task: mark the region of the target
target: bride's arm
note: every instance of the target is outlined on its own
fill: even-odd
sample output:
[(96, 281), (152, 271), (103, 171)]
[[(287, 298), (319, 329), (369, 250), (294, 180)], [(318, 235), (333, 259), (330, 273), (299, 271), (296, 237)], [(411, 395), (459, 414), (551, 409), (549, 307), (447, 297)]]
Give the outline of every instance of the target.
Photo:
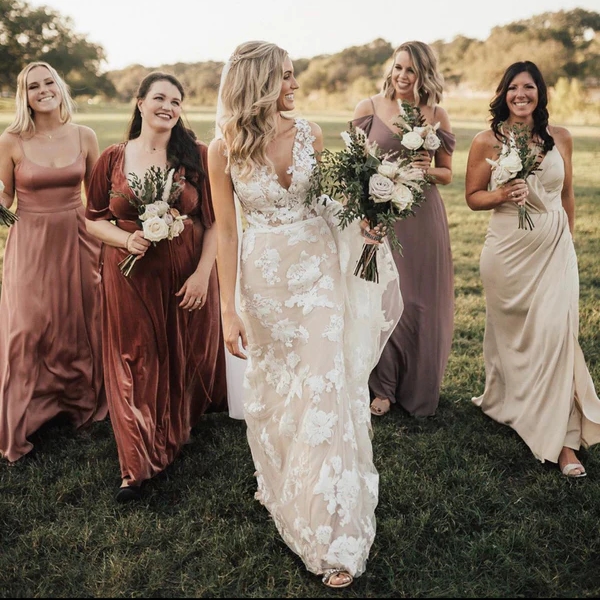
[(219, 281), (224, 339), (226, 347), (231, 354), (240, 358), (246, 358), (239, 348), (239, 340), (241, 337), (243, 349), (247, 348), (247, 341), (245, 329), (236, 309), (235, 296), (237, 276), (238, 246), (237, 221), (232, 180), (227, 170), (227, 159), (225, 155), (225, 145), (223, 140), (215, 139), (210, 143), (208, 153), (208, 168), (217, 232), (217, 265)]

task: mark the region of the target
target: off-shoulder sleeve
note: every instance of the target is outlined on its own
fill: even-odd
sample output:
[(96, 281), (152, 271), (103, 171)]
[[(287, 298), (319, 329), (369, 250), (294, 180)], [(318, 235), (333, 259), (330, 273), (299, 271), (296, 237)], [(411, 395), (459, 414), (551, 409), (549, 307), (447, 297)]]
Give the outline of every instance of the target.
[(437, 132), (439, 137), (441, 141), (441, 147), (449, 154), (453, 154), (456, 144), (456, 138), (454, 134), (440, 128)]
[(215, 220), (213, 209), (212, 200), (208, 170), (208, 146), (202, 142), (198, 142), (200, 154), (201, 167), (205, 175), (202, 182), (201, 191), (201, 198), (199, 198), (199, 213), (202, 224), (206, 228), (210, 228)]
[(86, 218), (93, 221), (100, 220), (109, 220), (115, 218), (110, 211), (110, 195), (113, 166), (118, 152), (120, 148), (119, 145), (112, 145), (103, 151), (97, 161), (94, 167), (91, 175), (87, 193)]
[(350, 121), (350, 125), (352, 125), (364, 131), (368, 137), (372, 127), (374, 115), (372, 114), (370, 115), (366, 115)]

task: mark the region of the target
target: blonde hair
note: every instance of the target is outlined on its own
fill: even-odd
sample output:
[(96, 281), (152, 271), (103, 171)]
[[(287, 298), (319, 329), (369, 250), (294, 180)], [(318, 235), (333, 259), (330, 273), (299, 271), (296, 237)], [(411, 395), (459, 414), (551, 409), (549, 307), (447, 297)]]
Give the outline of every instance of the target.
[(33, 117), (33, 111), (28, 104), (27, 89), (27, 78), (31, 70), (37, 67), (45, 67), (49, 71), (57, 86), (62, 96), (60, 107), (60, 119), (61, 123), (66, 123), (70, 121), (75, 109), (75, 105), (71, 97), (68, 86), (51, 65), (45, 62), (38, 61), (30, 63), (24, 67), (17, 77), (16, 102), (16, 112), (14, 120), (6, 130), (10, 133), (14, 133), (18, 135), (25, 133), (31, 135), (35, 134), (35, 123)]
[(396, 56), (400, 51), (406, 51), (409, 55), (416, 75), (416, 79), (413, 91), (416, 105), (423, 103), (430, 106), (434, 106), (441, 101), (444, 83), (443, 75), (439, 72), (437, 56), (429, 45), (419, 41), (410, 41), (402, 44), (394, 51), (391, 64), (386, 73), (381, 92), (386, 98), (394, 99), (395, 95), (392, 79)]
[(240, 165), (240, 178), (247, 179), (255, 169), (272, 164), (267, 155), (267, 146), (275, 138), (278, 112), (277, 105), (283, 82), (283, 65), (288, 53), (277, 45), (262, 41), (249, 41), (238, 46), (230, 59), (229, 70), (225, 78), (221, 92), (221, 98), (223, 105), (223, 116), (219, 124), (227, 147), (229, 164), (236, 163)]

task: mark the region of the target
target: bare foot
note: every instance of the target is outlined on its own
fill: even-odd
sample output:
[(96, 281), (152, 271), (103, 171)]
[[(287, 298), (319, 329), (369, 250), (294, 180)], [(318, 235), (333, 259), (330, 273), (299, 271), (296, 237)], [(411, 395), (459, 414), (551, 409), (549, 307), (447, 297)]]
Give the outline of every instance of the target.
[(374, 415), (381, 416), (389, 412), (391, 407), (391, 403), (389, 399), (376, 397), (372, 402), (370, 406), (370, 412)]

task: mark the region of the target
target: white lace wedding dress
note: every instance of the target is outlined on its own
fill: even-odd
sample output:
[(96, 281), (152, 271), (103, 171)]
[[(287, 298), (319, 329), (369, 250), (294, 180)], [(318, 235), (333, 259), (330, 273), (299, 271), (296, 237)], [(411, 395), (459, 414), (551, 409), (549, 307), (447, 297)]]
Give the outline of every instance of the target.
[(236, 164), (231, 166), (231, 176), (247, 224), (241, 244), (240, 288), (241, 312), (249, 336), (248, 359), (244, 382), (245, 394), (244, 410), (248, 439), (256, 469), (258, 488), (256, 496), (270, 513), (285, 542), (299, 555), (310, 572), (319, 574), (330, 568), (343, 568), (355, 577), (362, 573), (375, 535), (375, 509), (378, 499), (378, 475), (372, 459), (368, 377), (389, 334), (393, 331), (402, 310), (397, 272), (387, 245), (378, 250), (379, 284), (369, 283), (352, 274), (363, 243), (358, 222), (340, 232), (335, 216), (341, 205), (325, 197), (306, 205), (310, 176), (315, 163), (310, 126), (305, 120), (297, 118), (290, 189), (284, 189), (271, 169), (256, 170), (249, 181), (241, 181)]

